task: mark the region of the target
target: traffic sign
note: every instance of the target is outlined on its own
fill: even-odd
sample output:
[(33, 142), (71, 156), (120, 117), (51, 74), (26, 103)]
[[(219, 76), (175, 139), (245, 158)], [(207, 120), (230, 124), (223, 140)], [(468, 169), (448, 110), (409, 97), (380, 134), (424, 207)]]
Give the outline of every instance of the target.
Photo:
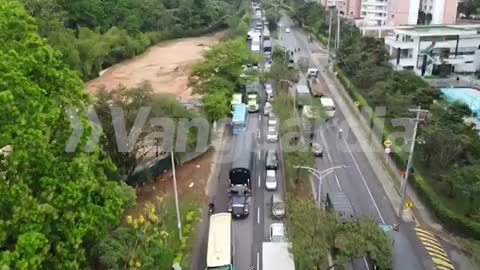
[(411, 209), (413, 207), (413, 203), (409, 201), (405, 203), (407, 204), (406, 205), (405, 204), (406, 208)]
[(360, 106), (360, 102), (359, 101), (355, 101), (354, 105), (357, 107), (359, 107)]
[(386, 148), (390, 148), (388, 147), (392, 146), (393, 143), (388, 139), (384, 141), (384, 145)]
[(391, 152), (391, 148), (387, 147), (385, 149), (384, 148), (385, 154), (389, 154)]

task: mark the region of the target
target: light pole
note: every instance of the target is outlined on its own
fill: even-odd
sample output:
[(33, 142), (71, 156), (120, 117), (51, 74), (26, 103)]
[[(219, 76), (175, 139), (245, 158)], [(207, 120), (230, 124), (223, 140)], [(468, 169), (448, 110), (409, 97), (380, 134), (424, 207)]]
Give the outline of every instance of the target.
[(321, 189), (323, 181), (323, 178), (338, 169), (345, 168), (347, 167), (345, 165), (341, 165), (339, 166), (334, 166), (326, 169), (322, 171), (318, 171), (317, 169), (311, 167), (305, 166), (294, 166), (294, 168), (299, 169), (304, 169), (308, 171), (313, 175), (319, 180), (319, 185), (317, 199), (318, 204), (321, 205)]
[(406, 170), (401, 182), (401, 202), (399, 207), (398, 214), (401, 218), (404, 207), (406, 198), (406, 192), (407, 182), (410, 172), (412, 165), (413, 154), (416, 140), (416, 136), (418, 127), (418, 123), (424, 121), (424, 119), (420, 118), (420, 113), (425, 113), (429, 111), (427, 110), (421, 109), (420, 105), (415, 109), (409, 109), (410, 112), (416, 112), (416, 118), (411, 120), (415, 122), (411, 142), (409, 156), (408, 158)]
[(177, 218), (177, 225), (179, 233), (179, 239), (182, 240), (182, 228), (180, 212), (179, 206), (178, 193), (177, 188), (176, 175), (174, 157), (174, 151), (171, 151), (171, 156), (172, 168), (174, 187), (174, 192), (176, 208)]

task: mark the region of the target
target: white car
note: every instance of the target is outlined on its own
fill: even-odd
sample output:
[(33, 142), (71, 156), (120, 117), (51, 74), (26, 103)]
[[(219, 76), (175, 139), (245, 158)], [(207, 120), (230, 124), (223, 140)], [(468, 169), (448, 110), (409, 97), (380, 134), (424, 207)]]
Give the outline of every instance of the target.
[(272, 113), (270, 113), (268, 120), (268, 126), (277, 126), (277, 117)]
[(270, 241), (273, 242), (286, 242), (286, 234), (285, 227), (283, 223), (274, 223), (270, 225)]
[(271, 83), (266, 83), (265, 86), (265, 91), (267, 95), (273, 95), (273, 87)]
[(264, 108), (264, 114), (265, 116), (269, 116), (272, 112), (273, 108), (270, 102), (266, 102)]
[(291, 33), (289, 32), (291, 31), (289, 27), (287, 27), (286, 29), (285, 27), (285, 32), (287, 33)]
[(271, 64), (269, 63), (265, 63), (263, 71), (266, 72), (270, 72), (271, 68)]
[(276, 171), (274, 170), (267, 170), (266, 172), (265, 185), (267, 190), (276, 190), (277, 188), (277, 184)]
[(274, 142), (278, 141), (278, 133), (275, 126), (270, 126), (268, 127), (267, 136), (267, 141), (270, 142)]

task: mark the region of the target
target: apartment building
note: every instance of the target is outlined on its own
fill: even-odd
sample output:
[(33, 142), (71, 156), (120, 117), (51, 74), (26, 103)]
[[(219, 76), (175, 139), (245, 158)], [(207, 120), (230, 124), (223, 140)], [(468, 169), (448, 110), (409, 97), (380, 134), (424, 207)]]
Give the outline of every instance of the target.
[(420, 76), (427, 76), (452, 73), (473, 73), (480, 70), (480, 25), (442, 25), (434, 26), (430, 25), (426, 26), (421, 26), (403, 27), (395, 30), (385, 38), (385, 45), (390, 54), (390, 62), (396, 70), (412, 70)]
[(362, 19), (360, 24), (366, 26), (380, 26), (387, 25), (391, 26), (423, 24), (454, 24), (456, 20), (458, 0), (322, 0), (322, 4), (326, 7), (338, 7), (340, 14), (346, 17), (354, 19)]

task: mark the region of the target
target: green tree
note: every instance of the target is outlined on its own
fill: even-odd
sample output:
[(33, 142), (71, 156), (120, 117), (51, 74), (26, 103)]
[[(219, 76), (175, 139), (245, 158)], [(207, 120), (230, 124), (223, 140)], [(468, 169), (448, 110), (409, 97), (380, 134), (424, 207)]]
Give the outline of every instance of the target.
[(228, 91), (218, 91), (206, 94), (202, 98), (203, 108), (210, 122), (214, 122), (214, 121), (226, 118), (231, 109), (229, 96), (227, 95)]
[(467, 215), (469, 216), (475, 213), (479, 206), (480, 202), (477, 198), (479, 197), (480, 193), (480, 165), (473, 165), (469, 166), (460, 167), (456, 166), (453, 170), (451, 170), (447, 177), (449, 182), (453, 183), (453, 187), (464, 195), (468, 204)]
[[(0, 165), (0, 208), (0, 268), (9, 269), (86, 269), (90, 248), (114, 226), (118, 224), (125, 208), (130, 207), (134, 199), (134, 192), (122, 183), (109, 181), (107, 175), (116, 170), (110, 160), (103, 155), (97, 146), (90, 152), (82, 151), (93, 128), (87, 122), (86, 111), (91, 101), (83, 89), (83, 84), (74, 72), (68, 70), (61, 61), (59, 53), (48, 46), (38, 34), (35, 22), (17, 1), (0, 1), (0, 67), (3, 71), (0, 75), (1, 124), (0, 131), (0, 148), (11, 150), (2, 154)], [(72, 130), (69, 116), (64, 112), (67, 107), (76, 108), (85, 131), (80, 138), (76, 152), (65, 152)]]

